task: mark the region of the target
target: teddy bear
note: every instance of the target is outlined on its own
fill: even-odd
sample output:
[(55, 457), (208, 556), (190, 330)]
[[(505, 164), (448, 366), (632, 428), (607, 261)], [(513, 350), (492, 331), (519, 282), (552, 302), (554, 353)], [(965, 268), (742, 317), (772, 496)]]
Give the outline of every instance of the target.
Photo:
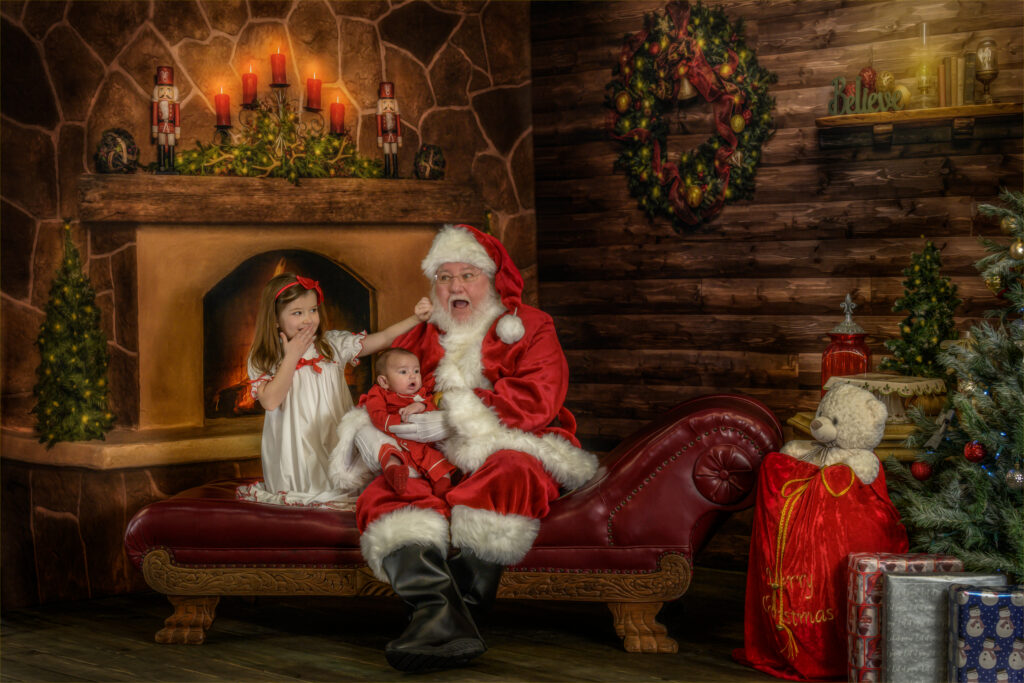
[(860, 481), (865, 484), (871, 484), (878, 475), (880, 465), (874, 450), (882, 440), (888, 415), (885, 404), (868, 391), (850, 384), (841, 384), (828, 391), (819, 404), (815, 419), (810, 423), (811, 434), (815, 440), (795, 440), (786, 443), (780, 452), (823, 468), (837, 464), (844, 464), (851, 468)]
[(790, 441), (778, 452), (766, 453), (759, 468), (745, 600), (744, 647), (733, 654), (736, 659), (773, 676), (795, 680), (826, 680), (846, 677), (848, 662), (848, 626), (855, 629), (861, 624), (847, 621), (847, 558), (851, 552), (907, 553), (909, 540), (886, 488), (885, 475), (873, 450), (882, 441), (887, 417), (886, 405), (866, 390), (845, 383), (830, 390), (822, 399), (810, 429), (815, 440)]

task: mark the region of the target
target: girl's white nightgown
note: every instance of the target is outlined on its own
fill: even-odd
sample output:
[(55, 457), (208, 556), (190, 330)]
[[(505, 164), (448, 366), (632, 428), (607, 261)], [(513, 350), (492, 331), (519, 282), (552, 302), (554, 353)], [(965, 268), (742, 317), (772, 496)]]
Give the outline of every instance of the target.
[[(334, 360), (319, 360), (315, 364), (303, 365), (297, 369), (286, 397), (278, 408), (266, 411), (261, 446), (263, 482), (240, 487), (238, 493), (239, 499), (285, 505), (322, 506), (343, 509), (353, 509), (359, 490), (338, 490), (328, 479), (329, 456), (338, 442), (337, 427), (343, 415), (354, 407), (350, 391), (345, 379), (345, 364), (358, 364), (356, 357), (362, 349), (363, 334), (333, 330), (324, 333), (324, 339), (334, 352)], [(250, 363), (248, 370), (254, 394), (274, 376), (257, 371)], [(303, 361), (311, 361), (320, 355), (312, 344), (303, 355)]]

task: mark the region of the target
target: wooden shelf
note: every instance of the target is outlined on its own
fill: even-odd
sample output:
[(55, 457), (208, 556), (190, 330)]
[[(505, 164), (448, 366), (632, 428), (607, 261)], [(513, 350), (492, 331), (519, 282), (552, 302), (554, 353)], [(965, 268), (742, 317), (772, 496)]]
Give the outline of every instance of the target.
[(301, 179), (297, 187), (283, 179), (137, 174), (84, 174), (79, 178), (80, 219), (87, 222), (106, 223), (185, 223), (226, 224), (279, 223), (308, 225), (355, 224), (396, 225), (460, 222), (481, 225), (485, 212), (484, 201), (473, 186), (449, 181), (426, 181), (406, 179)]
[(885, 147), (894, 144), (903, 144), (1020, 137), (1022, 133), (1021, 116), (1024, 109), (1021, 103), (995, 103), (976, 105), (828, 116), (819, 118), (814, 122), (819, 129), (819, 144), (822, 149), (872, 145)]

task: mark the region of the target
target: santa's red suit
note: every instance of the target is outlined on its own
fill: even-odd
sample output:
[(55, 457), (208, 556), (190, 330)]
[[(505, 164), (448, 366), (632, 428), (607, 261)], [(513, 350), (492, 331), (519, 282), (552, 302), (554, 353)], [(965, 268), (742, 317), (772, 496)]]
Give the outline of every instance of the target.
[[(365, 407), (373, 425), (382, 431), (389, 433), (389, 427), (403, 422), (399, 410), (415, 402), (425, 406), (426, 412), (436, 410), (435, 403), (423, 387), (414, 394), (401, 394), (376, 385), (360, 398), (359, 406)], [(404, 465), (413, 467), (434, 483), (455, 471), (455, 467), (446, 460), (442, 453), (431, 445), (405, 439), (397, 438), (398, 445), (402, 453), (398, 457), (402, 458)], [(386, 466), (382, 461), (381, 466)]]
[(427, 391), (441, 394), (440, 405), (452, 433), (439, 446), (450, 462), (467, 475), (441, 499), (434, 496), (423, 479), (410, 479), (405, 494), (396, 494), (380, 477), (369, 484), (356, 505), (363, 555), (376, 575), (386, 581), (380, 561), (399, 547), (430, 544), (447, 553), (449, 545), (469, 550), (483, 560), (503, 564), (517, 563), (530, 549), (551, 501), (559, 495), (559, 488), (579, 488), (597, 471), (596, 457), (578, 447), (573, 416), (563, 405), (568, 386), (568, 367), (550, 316), (521, 302), (523, 279), (499, 241), (468, 226), (446, 226), (437, 236), (423, 263), (423, 272), (431, 279), (444, 263), (467, 263), (480, 268), (492, 281), (499, 299), (490, 310), (481, 309), (474, 324), (445, 333), (428, 321), (396, 340), (394, 346), (407, 349), (419, 357)]

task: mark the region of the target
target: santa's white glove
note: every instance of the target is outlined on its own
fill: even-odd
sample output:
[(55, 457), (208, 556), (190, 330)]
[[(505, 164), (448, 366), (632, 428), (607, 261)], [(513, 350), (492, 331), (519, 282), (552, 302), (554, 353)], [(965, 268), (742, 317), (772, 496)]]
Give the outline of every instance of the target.
[(445, 418), (445, 411), (434, 411), (411, 415), (409, 421), (389, 427), (390, 431), (400, 438), (423, 443), (429, 443), (446, 439), (451, 434)]
[(363, 462), (371, 472), (379, 473), (382, 469), (378, 458), (382, 446), (389, 444), (398, 449), (398, 444), (396, 440), (368, 422), (356, 431), (353, 441)]

